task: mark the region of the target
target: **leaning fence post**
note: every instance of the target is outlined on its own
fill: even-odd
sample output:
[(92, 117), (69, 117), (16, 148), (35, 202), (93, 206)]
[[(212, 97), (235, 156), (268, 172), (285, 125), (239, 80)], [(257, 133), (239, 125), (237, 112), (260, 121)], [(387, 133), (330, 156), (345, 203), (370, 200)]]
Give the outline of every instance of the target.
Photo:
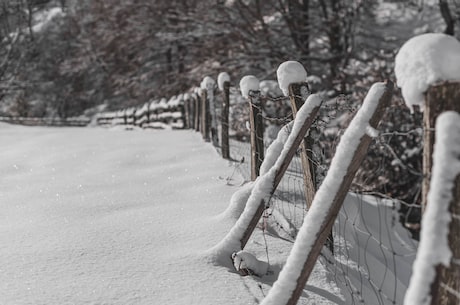
[(218, 76), (218, 86), (222, 93), (223, 99), (221, 115), (221, 139), (222, 143), (221, 147), (222, 151), (222, 157), (225, 159), (230, 159), (229, 131), (229, 109), (230, 99), (229, 95), (230, 89), (230, 78), (229, 74), (225, 72), (221, 72)]
[(423, 164), (423, 174), (422, 197), (422, 210), (426, 209), (427, 202), (427, 198), (431, 176), (432, 158), (433, 147), (435, 140), (435, 133), (434, 131), (436, 118), (444, 111), (452, 110), (455, 111), (460, 112), (460, 82), (443, 82), (429, 87), (425, 95), (424, 116), (423, 120), (424, 130)]
[[(316, 190), (315, 176), (316, 172), (316, 167), (312, 160), (312, 148), (313, 140), (310, 134), (307, 135), (301, 145), (301, 151), (300, 155), (303, 169), (304, 183), (304, 190), (306, 201), (307, 210), (311, 207)], [(304, 103), (309, 94), (308, 83), (304, 82), (302, 83), (294, 83), (289, 85), (289, 95), (294, 119), (297, 113), (300, 108)]]

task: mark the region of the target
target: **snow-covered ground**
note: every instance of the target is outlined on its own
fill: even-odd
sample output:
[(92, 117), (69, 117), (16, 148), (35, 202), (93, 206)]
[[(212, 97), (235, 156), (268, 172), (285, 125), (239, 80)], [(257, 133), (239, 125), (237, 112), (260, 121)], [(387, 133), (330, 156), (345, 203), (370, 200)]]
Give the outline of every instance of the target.
[[(242, 277), (233, 270), (211, 264), (205, 253), (224, 237), (235, 221), (219, 214), (226, 209), (233, 194), (242, 180), (228, 163), (220, 158), (212, 146), (203, 142), (200, 135), (191, 131), (131, 131), (94, 128), (34, 128), (0, 124), (0, 140), (2, 145), (0, 167), (0, 305), (38, 304), (257, 304), (267, 293), (288, 255), (292, 243), (272, 236), (263, 236), (259, 230), (246, 248), (262, 261), (266, 249), (259, 244), (265, 237), (271, 245), (269, 275), (262, 277)], [(326, 279), (326, 271), (318, 263), (298, 304), (343, 304), (339, 289)]]

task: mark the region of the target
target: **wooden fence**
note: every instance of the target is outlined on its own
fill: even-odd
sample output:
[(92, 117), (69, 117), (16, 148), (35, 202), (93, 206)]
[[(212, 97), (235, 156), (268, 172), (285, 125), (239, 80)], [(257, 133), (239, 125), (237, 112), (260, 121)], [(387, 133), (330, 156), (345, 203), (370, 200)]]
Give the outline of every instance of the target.
[[(223, 158), (231, 160), (236, 164), (244, 162), (234, 149), (233, 141), (238, 137), (238, 133), (231, 129), (232, 124), (230, 114), (235, 106), (234, 98), (230, 97), (230, 82), (225, 82), (222, 90), (218, 91), (216, 87), (206, 86), (199, 89), (167, 99), (156, 100), (136, 107), (98, 114), (96, 121), (99, 125), (106, 126), (127, 125), (138, 126), (144, 128), (174, 128), (191, 129), (201, 133), (204, 141), (211, 142), (221, 153)], [(366, 154), (367, 147), (373, 139), (372, 134), (365, 134), (364, 144), (360, 145), (350, 164), (350, 168), (331, 208), (319, 231), (314, 248), (304, 266), (297, 266), (302, 270), (302, 274), (292, 295), (285, 304), (295, 304), (305, 285), (312, 267), (325, 245), (334, 253), (334, 242), (332, 238), (331, 231), (345, 195), (348, 193), (351, 182), (355, 173)], [(264, 108), (265, 102), (261, 102), (265, 97), (259, 92), (253, 92), (246, 101), (247, 109), (250, 145), (249, 159), (251, 180), (256, 180), (260, 172), (260, 167), (263, 161), (266, 148), (264, 144), (264, 129), (266, 124), (262, 118), (266, 112)], [(311, 152), (315, 139), (309, 136), (304, 136), (316, 115), (313, 115), (304, 132), (292, 148), (289, 156), (302, 166), (301, 177), (303, 177), (303, 199), (306, 203), (306, 210), (310, 209), (318, 189), (316, 170), (318, 164), (313, 162)], [(277, 102), (284, 101), (290, 102), (292, 109), (292, 114), (283, 119), (287, 122), (293, 119), (305, 100), (299, 93), (303, 84), (299, 83), (290, 87), (290, 97), (277, 99)], [(239, 243), (243, 249), (259, 221), (266, 207), (266, 202), (261, 201), (255, 210)], [(388, 93), (384, 96), (380, 107), (370, 122), (371, 130), (376, 127), (385, 108), (391, 99), (392, 83), (386, 83)], [(376, 298), (383, 304), (402, 304), (402, 300), (396, 297), (396, 290), (393, 297), (383, 295)], [(289, 157), (285, 162), (286, 166), (283, 170), (279, 170), (271, 191), (272, 196), (289, 164)], [(457, 287), (460, 276), (457, 271), (454, 281), (450, 286)], [(351, 295), (358, 295), (359, 302), (365, 302), (361, 293), (352, 292)], [(375, 294), (382, 293), (379, 288), (375, 288)], [(370, 277), (369, 273), (365, 274), (361, 278)], [(458, 268), (458, 261), (453, 267)], [(457, 217), (454, 222), (459, 223)]]
[(86, 118), (81, 118), (79, 117), (62, 119), (60, 118), (40, 118), (18, 117), (0, 117), (0, 122), (3, 122), (11, 124), (18, 124), (28, 126), (57, 126), (64, 127), (62, 126), (75, 127), (83, 127), (89, 125), (92, 119)]

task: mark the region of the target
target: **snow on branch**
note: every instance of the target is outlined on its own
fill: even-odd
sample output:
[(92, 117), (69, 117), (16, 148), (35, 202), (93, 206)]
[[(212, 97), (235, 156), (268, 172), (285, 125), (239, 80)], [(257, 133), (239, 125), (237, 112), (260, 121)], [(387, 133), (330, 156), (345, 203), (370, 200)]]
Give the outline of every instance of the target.
[(412, 109), (415, 104), (423, 110), (424, 102), (424, 94), (430, 86), (440, 81), (445, 81), (460, 80), (460, 42), (452, 36), (439, 33), (428, 33), (411, 38), (402, 46), (395, 58), (395, 72), (398, 87), (402, 88), (402, 94), (407, 106)]
[(435, 279), (436, 275), (436, 267), (441, 264), (447, 267), (449, 266), (452, 254), (448, 241), (449, 227), (451, 220), (451, 215), (449, 211), (449, 207), (453, 199), (453, 190), (456, 178), (460, 175), (460, 114), (453, 111), (448, 111), (440, 114), (436, 122), (436, 141), (434, 145), (432, 175), (428, 197), (428, 203), (423, 216), (420, 242), (417, 255), (413, 265), (413, 274), (406, 295), (404, 305), (420, 305), (431, 304), (431, 286)]

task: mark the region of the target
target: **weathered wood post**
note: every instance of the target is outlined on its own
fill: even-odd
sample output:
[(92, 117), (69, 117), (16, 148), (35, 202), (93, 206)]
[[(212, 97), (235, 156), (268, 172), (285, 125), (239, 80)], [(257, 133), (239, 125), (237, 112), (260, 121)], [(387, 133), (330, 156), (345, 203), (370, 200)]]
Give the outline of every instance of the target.
[(195, 128), (195, 131), (201, 131), (201, 99), (197, 88), (196, 88), (194, 96), (195, 114), (195, 120), (194, 124)]
[(212, 143), (216, 148), (218, 145), (217, 122), (217, 116), (215, 100), (215, 96), (216, 82), (211, 77), (207, 76), (202, 80), (201, 88), (207, 91), (207, 95), (208, 119), (208, 127), (210, 131), (210, 135)]
[[(438, 116), (443, 112), (451, 110), (460, 113), (460, 82), (444, 82), (432, 86), (428, 89), (425, 96), (424, 115), (424, 141), (423, 164), (422, 208), (425, 210), (426, 206), (437, 203), (428, 201), (428, 195), (430, 182), (432, 177), (431, 173), (433, 162), (433, 148), (436, 141), (435, 136), (435, 126)], [(458, 233), (460, 230), (460, 176), (457, 176), (453, 193), (453, 199), (450, 206), (450, 212), (457, 217), (452, 217), (448, 239), (452, 254), (451, 265), (448, 269), (440, 264), (437, 268), (437, 273), (436, 278), (431, 288), (432, 299), (431, 304), (436, 305), (458, 304), (460, 301), (459, 295), (460, 287), (460, 237)], [(457, 295), (451, 291), (450, 290), (456, 291)]]
[(260, 84), (258, 79), (252, 75), (246, 75), (241, 79), (239, 84), (242, 96), (248, 100), (249, 104), (250, 133), (251, 145), (251, 180), (256, 180), (260, 173), (260, 167), (264, 158), (264, 150), (263, 137), (264, 129), (260, 96)]
[[(292, 144), (287, 152), (283, 157), (279, 156), (278, 158), (282, 158), (280, 165), (276, 172), (271, 190), (269, 195), (273, 195), (276, 190), (290, 163), (295, 155), (303, 140), (308, 130), (316, 118), (320, 108), (322, 102), (320, 101), (319, 103), (314, 100), (311, 106), (311, 110), (308, 116), (305, 117), (300, 129), (297, 133), (293, 135), (294, 137)], [(259, 204), (257, 209), (250, 221), (240, 240), (241, 249), (245, 249), (244, 248), (262, 216), (265, 209), (265, 203), (263, 199), (262, 199)], [(263, 180), (264, 176), (261, 177)]]
[(230, 94), (230, 76), (225, 72), (221, 72), (218, 76), (218, 86), (222, 93), (223, 100), (221, 114), (221, 138), (222, 144), (221, 143), (222, 154), (223, 159), (230, 159), (229, 131), (229, 116)]
[(264, 127), (261, 105), (260, 95), (260, 91), (253, 91), (251, 90), (249, 94), (250, 114), (251, 138), (251, 178), (253, 181), (259, 176), (260, 172), (260, 167), (264, 159), (264, 143), (263, 139)]
[(129, 110), (125, 109), (123, 111), (123, 119), (124, 123), (122, 124), (127, 125), (128, 123), (128, 116), (127, 111)]
[(183, 100), (184, 118), (184, 127), (185, 129), (189, 129), (191, 125), (190, 122), (190, 101), (188, 93), (185, 93), (183, 96)]
[(427, 196), (429, 189), (429, 184), (431, 179), (432, 157), (433, 147), (435, 140), (435, 123), (437, 118), (442, 112), (450, 110), (460, 112), (460, 82), (443, 82), (429, 87), (425, 95), (424, 115), (423, 122), (424, 136), (423, 159), (423, 173), (422, 196), (422, 210), (424, 210), (427, 204)]
[(230, 99), (229, 94), (230, 90), (230, 82), (226, 81), (224, 84), (223, 96), (222, 117), (221, 135), (222, 141), (222, 154), (223, 158), (228, 159), (230, 159), (230, 155), (229, 132), (229, 113)]
[[(315, 179), (316, 167), (312, 159), (312, 151), (313, 139), (308, 133), (304, 140), (301, 144), (301, 153), (300, 153), (303, 170), (304, 182), (304, 190), (306, 201), (307, 210), (311, 207), (316, 190), (316, 177)], [(309, 90), (308, 83), (305, 82), (301, 83), (294, 83), (289, 85), (289, 96), (294, 119), (298, 111), (310, 93)]]
[(210, 117), (209, 108), (209, 104), (207, 100), (207, 90), (205, 89), (201, 89), (201, 130), (203, 138), (206, 142), (210, 142), (210, 126), (209, 121)]

